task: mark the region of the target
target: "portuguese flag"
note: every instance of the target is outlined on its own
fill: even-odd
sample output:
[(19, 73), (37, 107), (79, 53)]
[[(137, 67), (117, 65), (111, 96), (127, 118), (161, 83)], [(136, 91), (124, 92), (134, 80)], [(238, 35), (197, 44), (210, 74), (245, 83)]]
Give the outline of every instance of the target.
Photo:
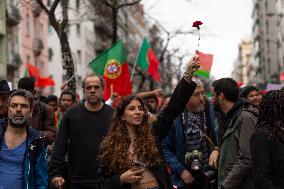
[(200, 66), (199, 70), (195, 72), (195, 75), (201, 76), (202, 77), (209, 78), (210, 73), (213, 61), (213, 55), (211, 54), (206, 54), (199, 51), (196, 51), (196, 54), (199, 55), (200, 61)]
[(154, 80), (159, 81), (160, 81), (160, 76), (158, 71), (158, 67), (160, 63), (150, 46), (149, 42), (147, 40), (145, 36), (139, 50), (138, 56), (137, 57), (136, 64), (140, 66), (142, 69), (151, 75)]
[(126, 59), (126, 55), (124, 46), (121, 40), (120, 40), (113, 44), (112, 47), (106, 50), (89, 63), (90, 68), (97, 74), (103, 77), (105, 81), (105, 85), (104, 98), (106, 100), (110, 98), (111, 87), (113, 88), (113, 92), (117, 92), (119, 96), (124, 96), (128, 95), (132, 93), (132, 84), (130, 80), (130, 75), (128, 65)]

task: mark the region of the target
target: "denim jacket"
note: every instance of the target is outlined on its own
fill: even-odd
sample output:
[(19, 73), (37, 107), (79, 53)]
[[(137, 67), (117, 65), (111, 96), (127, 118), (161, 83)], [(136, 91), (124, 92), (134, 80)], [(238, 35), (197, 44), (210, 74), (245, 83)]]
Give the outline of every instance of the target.
[[(24, 181), (23, 186), (24, 184), (24, 189), (47, 189), (48, 185), (48, 173), (46, 155), (46, 148), (44, 144), (42, 135), (37, 131), (33, 129), (29, 126), (27, 129), (27, 146), (25, 154), (23, 164), (24, 168), (23, 179)], [(0, 152), (2, 146), (4, 134), (7, 127), (7, 121), (5, 121), (0, 124)]]

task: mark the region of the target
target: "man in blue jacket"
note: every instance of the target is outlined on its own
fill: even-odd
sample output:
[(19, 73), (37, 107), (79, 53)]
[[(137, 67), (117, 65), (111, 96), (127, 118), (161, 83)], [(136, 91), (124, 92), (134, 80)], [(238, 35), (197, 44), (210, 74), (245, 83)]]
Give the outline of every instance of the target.
[(175, 126), (171, 131), (163, 142), (163, 149), (166, 162), (169, 165), (173, 184), (180, 189), (202, 189), (209, 188), (205, 181), (207, 175), (212, 179), (214, 171), (209, 171), (209, 161), (211, 150), (215, 146), (217, 139), (217, 128), (215, 125), (215, 116), (213, 108), (204, 96), (204, 87), (202, 82), (198, 79), (192, 79), (198, 85), (193, 94), (188, 102), (187, 107), (182, 114), (178, 116), (174, 122)]
[(8, 119), (0, 125), (0, 189), (47, 189), (48, 177), (46, 155), (46, 151), (43, 138), (38, 131), (36, 131), (29, 127), (28, 120), (32, 115), (32, 111), (34, 103), (32, 94), (26, 90), (20, 89), (13, 92), (8, 99)]

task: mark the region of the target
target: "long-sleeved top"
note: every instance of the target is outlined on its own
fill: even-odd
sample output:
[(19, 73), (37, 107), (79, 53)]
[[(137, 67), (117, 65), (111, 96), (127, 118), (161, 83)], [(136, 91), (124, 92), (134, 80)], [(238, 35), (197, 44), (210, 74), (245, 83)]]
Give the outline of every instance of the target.
[(110, 125), (110, 121), (113, 110), (109, 105), (104, 104), (100, 110), (96, 111), (89, 111), (85, 106), (83, 102), (70, 108), (64, 113), (58, 133), (55, 141), (54, 148), (51, 160), (50, 171), (50, 175), (51, 179), (57, 176), (64, 177), (64, 171), (65, 155), (68, 151), (68, 167), (71, 183), (92, 183), (96, 181), (98, 166), (97, 159), (97, 155), (101, 141), (106, 134)]
[[(152, 125), (152, 135), (155, 137), (160, 156), (161, 156), (163, 160), (162, 140), (165, 138), (172, 127), (174, 119), (183, 111), (189, 99), (193, 93), (197, 85), (193, 82), (188, 82), (182, 79), (179, 83), (175, 89), (167, 107), (166, 106), (158, 116), (156, 121)], [(173, 187), (171, 183), (169, 175), (164, 164), (157, 166), (153, 166), (148, 168), (158, 182), (161, 189), (172, 189)], [(127, 189), (131, 188), (131, 185), (127, 183), (121, 185), (120, 180), (120, 174), (107, 175), (103, 173), (99, 180), (100, 188), (109, 189)]]
[(284, 140), (280, 140), (280, 138), (272, 134), (268, 131), (262, 128), (257, 129), (251, 140), (251, 149), (252, 161), (253, 179), (254, 185), (256, 189), (284, 189)]

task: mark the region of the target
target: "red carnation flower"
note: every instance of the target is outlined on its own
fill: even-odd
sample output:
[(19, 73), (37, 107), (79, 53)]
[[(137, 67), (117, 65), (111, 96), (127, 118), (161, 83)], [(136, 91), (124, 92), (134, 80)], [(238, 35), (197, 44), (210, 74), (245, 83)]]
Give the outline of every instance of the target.
[(195, 28), (200, 29), (200, 25), (204, 24), (200, 21), (195, 21), (192, 26), (193, 27), (197, 27)]

